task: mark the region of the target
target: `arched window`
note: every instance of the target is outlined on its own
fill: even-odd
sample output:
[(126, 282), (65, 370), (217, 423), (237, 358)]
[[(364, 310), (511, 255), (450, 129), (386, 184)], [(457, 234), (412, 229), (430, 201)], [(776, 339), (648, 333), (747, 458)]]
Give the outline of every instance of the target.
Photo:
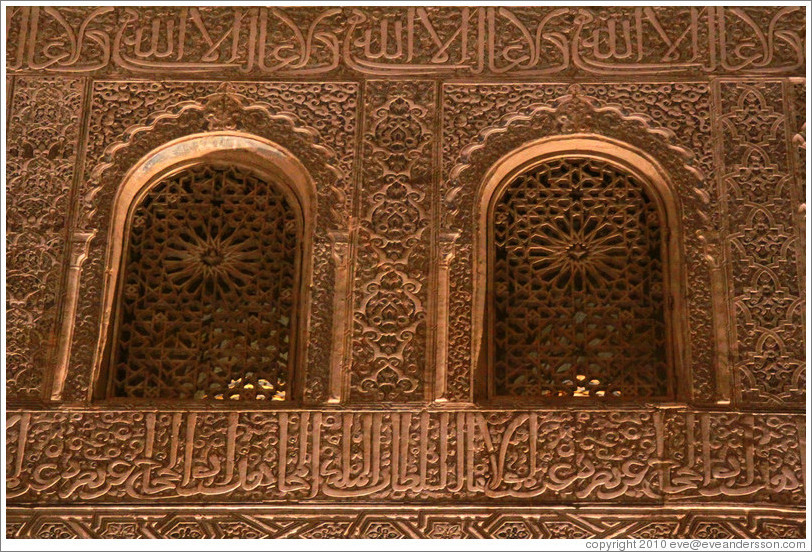
[(638, 178), (604, 160), (582, 156), (550, 158), (507, 179), (493, 194), (488, 213), (488, 283), (485, 345), (489, 361), (489, 397), (538, 398), (603, 397), (609, 399), (661, 399), (673, 396), (667, 338), (667, 298), (663, 257), (667, 252), (663, 211)]
[(105, 396), (135, 398), (290, 400), (297, 336), (297, 301), (303, 226), (302, 210), (293, 194), (275, 178), (232, 163), (208, 162), (170, 172), (148, 188), (130, 211), (117, 290), (116, 306), (107, 356), (110, 368)]

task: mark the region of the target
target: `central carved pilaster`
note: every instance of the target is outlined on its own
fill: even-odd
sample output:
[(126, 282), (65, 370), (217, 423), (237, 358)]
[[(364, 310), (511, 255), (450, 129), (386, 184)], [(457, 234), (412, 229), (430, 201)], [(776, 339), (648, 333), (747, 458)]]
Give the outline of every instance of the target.
[(361, 214), (356, 261), (353, 349), (349, 396), (350, 402), (404, 402), (421, 401), (425, 398), (427, 285), (429, 260), (429, 217), (431, 156), (434, 84), (426, 81), (406, 82), (388, 82), (370, 81), (366, 89), (366, 125), (363, 143), (363, 184), (361, 190)]

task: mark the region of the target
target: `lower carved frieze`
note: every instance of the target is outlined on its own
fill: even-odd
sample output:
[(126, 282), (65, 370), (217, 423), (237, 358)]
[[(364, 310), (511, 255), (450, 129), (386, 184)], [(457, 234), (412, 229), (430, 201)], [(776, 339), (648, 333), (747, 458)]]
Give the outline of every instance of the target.
[(228, 509), (191, 507), (163, 508), (148, 507), (120, 508), (106, 507), (84, 508), (8, 508), (7, 513), (6, 536), (12, 538), (296, 538), (314, 539), (335, 538), (372, 538), (393, 539), (416, 538), (470, 539), (474, 538), (541, 539), (630, 538), (640, 539), (667, 538), (752, 538), (797, 539), (805, 538), (805, 516), (803, 511), (791, 509), (755, 509), (714, 507), (670, 508), (565, 508), (511, 507), (391, 508), (374, 506), (330, 508), (329, 512), (318, 507), (271, 508), (251, 505)]
[(637, 407), (624, 410), (404, 410), (160, 411), (134, 410), (12, 411), (7, 414), (7, 497), (10, 504), (161, 504), (216, 501), (223, 503), (358, 500), (419, 503), (425, 501), (482, 504), (487, 502), (550, 504), (616, 503), (641, 505), (724, 502), (730, 504), (801, 506), (804, 501), (803, 474), (803, 415), (699, 411), (682, 408)]

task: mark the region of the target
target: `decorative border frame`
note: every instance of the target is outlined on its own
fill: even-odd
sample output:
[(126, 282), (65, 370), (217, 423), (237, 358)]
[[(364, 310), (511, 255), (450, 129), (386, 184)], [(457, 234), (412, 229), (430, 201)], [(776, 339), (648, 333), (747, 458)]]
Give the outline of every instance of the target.
[(281, 508), (255, 506), (223, 509), (212, 507), (201, 513), (199, 508), (171, 508), (137, 507), (124, 509), (103, 507), (43, 508), (36, 509), (12, 508), (7, 509), (6, 538), (303, 538), (307, 539), (350, 538), (412, 539), (425, 538), (449, 539), (502, 538), (520, 539), (659, 538), (746, 538), (805, 539), (805, 516), (802, 510), (779, 508), (740, 508), (705, 506), (688, 509), (663, 507), (628, 508), (562, 507), (472, 507), (394, 508), (369, 505), (362, 509), (349, 507), (331, 508), (328, 519), (320, 509), (306, 506)]

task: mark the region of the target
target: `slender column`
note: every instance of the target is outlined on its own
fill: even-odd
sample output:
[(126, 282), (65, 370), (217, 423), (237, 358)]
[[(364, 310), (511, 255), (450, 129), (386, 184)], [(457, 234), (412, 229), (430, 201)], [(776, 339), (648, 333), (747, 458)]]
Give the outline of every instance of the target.
[(349, 236), (347, 231), (331, 231), (330, 235), (334, 265), (334, 277), (333, 332), (330, 362), (328, 403), (340, 403), (343, 399), (343, 382), (347, 343), (349, 336), (349, 329), (347, 325), (348, 308), (349, 260)]
[(731, 369), (730, 360), (731, 349), (730, 345), (731, 327), (731, 319), (727, 299), (727, 283), (725, 249), (717, 232), (711, 237), (701, 235), (705, 248), (705, 255), (710, 271), (712, 314), (714, 334), (716, 364), (715, 377), (715, 403), (722, 405), (730, 405), (731, 399), (733, 374)]
[(61, 322), (61, 328), (57, 345), (56, 364), (52, 386), (51, 400), (57, 401), (61, 400), (67, 374), (73, 334), (74, 321), (79, 294), (79, 286), (82, 266), (87, 257), (90, 243), (96, 231), (91, 232), (80, 232), (74, 233), (72, 241), (65, 293), (65, 302)]
[(449, 319), (449, 272), (451, 263), (454, 259), (456, 242), (459, 232), (444, 232), (439, 234), (438, 246), (436, 314), (435, 323), (436, 331), (434, 400), (438, 403), (449, 401), (446, 396), (447, 388), (447, 378)]

